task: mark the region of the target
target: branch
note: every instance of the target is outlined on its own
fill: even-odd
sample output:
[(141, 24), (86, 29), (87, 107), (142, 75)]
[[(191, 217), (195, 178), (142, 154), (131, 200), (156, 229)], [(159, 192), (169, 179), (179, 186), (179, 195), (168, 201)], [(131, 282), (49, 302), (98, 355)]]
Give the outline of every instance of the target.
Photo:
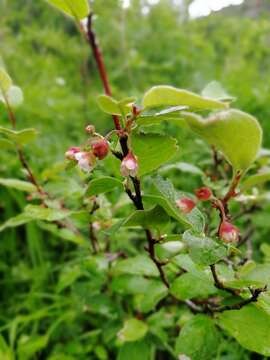
[(228, 310), (239, 310), (246, 305), (251, 304), (249, 303), (257, 302), (259, 295), (267, 290), (267, 287), (263, 287), (265, 288), (260, 288), (252, 290), (253, 289), (249, 289), (251, 293), (251, 297), (240, 302), (232, 305), (227, 305), (219, 307), (215, 309), (212, 310), (215, 312), (222, 312)]
[[(111, 96), (112, 96), (112, 93), (107, 73), (104, 62), (102, 53), (96, 39), (95, 33), (93, 30), (92, 23), (93, 17), (93, 13), (92, 13), (88, 16), (87, 27), (87, 39), (88, 43), (92, 50), (98, 69), (101, 81), (102, 81), (103, 87), (106, 95)], [(114, 115), (112, 115), (114, 123), (116, 130), (120, 130), (121, 129), (121, 125), (118, 116)]]
[(222, 201), (225, 207), (226, 203), (227, 204), (230, 199), (236, 196), (236, 189), (238, 185), (242, 175), (242, 172), (238, 171), (233, 178), (230, 186), (227, 192), (222, 200)]
[(214, 264), (212, 265), (210, 265), (210, 267), (214, 281), (214, 283), (215, 287), (221, 290), (223, 290), (232, 294), (233, 295), (237, 296), (239, 295), (239, 291), (229, 287), (227, 287), (222, 283), (218, 277), (216, 270), (216, 268)]

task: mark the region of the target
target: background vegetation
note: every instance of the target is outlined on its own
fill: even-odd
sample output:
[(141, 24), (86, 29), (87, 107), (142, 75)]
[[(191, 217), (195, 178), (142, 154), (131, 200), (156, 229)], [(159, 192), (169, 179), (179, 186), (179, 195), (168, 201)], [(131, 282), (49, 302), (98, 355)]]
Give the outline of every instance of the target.
[[(107, 293), (108, 280), (105, 269), (108, 265), (103, 257), (90, 257), (88, 244), (80, 239), (72, 239), (46, 223), (30, 223), (22, 227), (8, 229), (0, 233), (0, 329), (4, 337), (0, 342), (0, 358), (6, 360), (16, 358), (20, 360), (33, 359), (65, 360), (80, 359), (140, 359), (122, 351), (119, 356), (116, 335), (121, 327), (119, 318), (132, 312), (132, 302), (141, 301), (131, 292), (121, 294), (121, 284), (114, 283)], [(268, 12), (254, 18), (214, 14), (206, 18), (189, 20), (182, 9), (169, 0), (162, 0), (156, 5), (150, 7), (147, 15), (143, 14), (144, 1), (132, 0), (129, 9), (123, 9), (119, 0), (95, 0), (93, 4), (96, 29), (106, 62), (114, 96), (119, 98), (131, 95), (141, 96), (151, 85), (168, 84), (200, 92), (206, 84), (216, 79), (237, 99), (234, 106), (257, 116), (264, 130), (264, 147), (270, 147), (270, 77), (270, 23)], [(37, 140), (26, 147), (27, 156), (39, 180), (45, 182), (48, 191), (63, 198), (72, 208), (79, 204), (83, 191), (83, 182), (80, 173), (64, 172), (64, 152), (69, 146), (79, 144), (85, 140), (84, 127), (89, 123), (94, 124), (99, 132), (109, 131), (112, 126), (110, 117), (101, 113), (95, 99), (102, 89), (93, 58), (74, 23), (49, 7), (45, 1), (23, 0), (8, 1), (0, 0), (0, 55), (15, 83), (23, 88), (25, 99), (24, 105), (16, 110), (18, 128), (35, 127), (41, 132)], [(175, 336), (182, 323), (191, 316), (189, 312), (173, 307), (167, 314), (161, 309), (149, 317), (150, 339), (159, 349), (156, 359), (170, 359), (171, 350), (170, 337)], [(179, 138), (181, 151), (176, 159), (204, 166), (209, 152), (205, 145), (191, 137), (182, 129), (167, 126), (163, 129)], [(23, 193), (0, 186), (0, 223), (21, 212), (27, 202)], [(219, 342), (213, 358), (227, 360), (264, 359), (262, 355), (249, 352), (230, 337), (224, 336)], [(254, 235), (254, 258), (261, 260), (270, 254), (269, 247), (261, 251), (260, 245), (270, 237), (268, 206), (255, 219), (258, 231)], [(113, 248), (135, 255), (136, 247), (143, 248), (142, 235), (122, 230), (120, 236), (112, 235)], [(2, 177), (23, 179), (24, 175), (13, 152), (1, 150), (0, 172)], [(198, 176), (174, 171), (174, 181), (180, 189), (190, 190), (199, 185)], [(1, 126), (8, 126), (8, 120), (4, 106), (0, 104)], [(104, 199), (104, 209), (100, 216), (106, 223), (106, 199)], [(148, 360), (148, 351), (142, 342), (142, 352)], [(86, 218), (73, 219), (81, 224), (87, 224)]]

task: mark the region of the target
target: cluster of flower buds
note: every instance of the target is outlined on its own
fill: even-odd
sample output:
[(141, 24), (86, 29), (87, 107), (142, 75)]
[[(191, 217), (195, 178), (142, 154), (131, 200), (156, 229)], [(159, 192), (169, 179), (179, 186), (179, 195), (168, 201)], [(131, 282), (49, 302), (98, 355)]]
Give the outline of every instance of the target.
[(192, 210), (196, 205), (196, 203), (191, 199), (187, 197), (182, 197), (176, 201), (176, 205), (180, 210), (182, 212), (185, 214), (187, 214), (191, 212)]
[(78, 166), (85, 172), (90, 172), (95, 165), (97, 159), (102, 160), (108, 155), (109, 151), (109, 144), (107, 140), (100, 135), (95, 132), (95, 127), (92, 125), (88, 125), (85, 130), (91, 137), (90, 142), (90, 149), (83, 149), (79, 147), (72, 147), (66, 151), (65, 156), (68, 160), (77, 162)]
[(218, 234), (220, 239), (224, 241), (226, 243), (230, 243), (235, 244), (238, 242), (239, 238), (239, 229), (228, 221), (227, 220), (223, 220), (220, 225)]
[(123, 159), (121, 163), (120, 169), (121, 175), (126, 177), (129, 176), (135, 177), (137, 175), (138, 171), (138, 160), (136, 156), (134, 155), (132, 151), (129, 151), (128, 153)]

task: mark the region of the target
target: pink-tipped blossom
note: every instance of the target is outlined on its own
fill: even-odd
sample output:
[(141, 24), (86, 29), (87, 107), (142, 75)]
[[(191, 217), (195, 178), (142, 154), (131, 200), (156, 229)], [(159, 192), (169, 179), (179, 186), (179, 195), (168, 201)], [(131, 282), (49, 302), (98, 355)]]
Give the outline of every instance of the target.
[(75, 155), (76, 154), (82, 151), (81, 150), (79, 147), (72, 147), (68, 149), (65, 154), (66, 159), (71, 160), (76, 160)]
[(226, 243), (237, 243), (239, 239), (239, 229), (235, 226), (229, 222), (224, 220), (221, 224), (219, 228), (219, 235), (220, 239), (224, 241)]
[(196, 205), (196, 203), (191, 199), (186, 197), (182, 197), (184, 198), (181, 198), (176, 201), (176, 205), (181, 211), (182, 212), (186, 214), (191, 212), (192, 210)]
[(120, 170), (122, 176), (130, 176), (134, 177), (137, 175), (138, 171), (138, 161), (136, 156), (130, 151), (129, 152), (124, 158), (121, 163)]
[(81, 170), (86, 171), (84, 172), (89, 172), (93, 169), (94, 165), (94, 157), (92, 153), (86, 152), (79, 152), (75, 154), (75, 159), (76, 159)]

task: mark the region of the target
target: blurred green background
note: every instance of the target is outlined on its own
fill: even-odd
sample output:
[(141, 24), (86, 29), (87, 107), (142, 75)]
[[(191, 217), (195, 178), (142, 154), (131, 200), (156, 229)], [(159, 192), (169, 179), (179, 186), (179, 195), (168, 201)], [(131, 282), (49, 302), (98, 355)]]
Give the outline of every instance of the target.
[[(270, 147), (270, 26), (268, 1), (247, 0), (240, 6), (230, 7), (205, 17), (191, 19), (188, 14), (188, 7), (192, 1), (183, 1), (161, 0), (152, 5), (146, 0), (131, 0), (129, 8), (124, 8), (121, 0), (94, 0), (92, 6), (95, 16), (94, 26), (103, 52), (114, 96), (119, 98), (134, 95), (140, 99), (143, 93), (153, 85), (166, 84), (199, 92), (212, 80), (218, 80), (228, 92), (237, 98), (234, 106), (256, 116), (264, 128), (264, 147)], [(16, 112), (18, 128), (35, 127), (40, 131), (39, 139), (24, 149), (39, 179), (47, 180), (43, 171), (64, 160), (64, 151), (70, 146), (78, 145), (85, 140), (84, 126), (90, 123), (95, 125), (99, 132), (111, 131), (112, 119), (100, 111), (95, 100), (97, 95), (103, 92), (91, 52), (71, 20), (54, 10), (43, 0), (0, 0), (0, 57), (16, 84), (24, 90), (25, 102)], [(108, 298), (95, 300), (102, 305), (101, 314), (85, 319), (81, 313), (74, 313), (78, 305), (74, 299), (75, 309), (64, 311), (66, 298), (54, 293), (61, 267), (79, 262), (85, 251), (67, 242), (61, 243), (48, 232), (42, 232), (36, 225), (30, 224), (26, 227), (1, 233), (0, 271), (2, 275), (0, 295), (0, 330), (8, 331), (9, 340), (14, 346), (19, 327), (19, 359), (42, 359), (65, 360), (80, 359), (106, 359), (110, 358), (97, 339), (101, 335), (92, 333), (93, 324), (99, 325), (103, 308), (113, 313), (113, 304), (107, 304)], [(0, 222), (20, 212), (26, 202), (23, 195), (0, 188)], [(1, 151), (0, 171), (1, 177), (25, 178), (13, 153)], [(53, 331), (57, 328), (52, 349), (47, 348), (41, 357), (34, 355), (39, 348), (45, 348), (47, 339), (34, 337), (49, 328)], [(221, 358), (229, 360), (242, 360), (253, 358), (232, 341), (226, 345), (233, 357)], [(97, 267), (103, 265), (94, 261), (90, 265), (93, 277), (89, 292), (93, 292), (102, 282), (102, 274), (95, 272)], [(196, 145), (191, 138), (184, 148), (184, 156), (189, 155), (192, 151), (195, 161), (200, 154), (196, 154)], [(66, 183), (66, 195), (82, 191), (70, 178)], [(9, 126), (4, 106), (0, 105), (0, 126)], [(87, 346), (77, 341), (78, 336), (83, 336), (86, 332)], [(24, 346), (28, 335), (33, 340), (30, 349)], [(190, 179), (177, 180), (181, 183), (189, 183)], [(262, 228), (261, 235), (270, 234)], [(83, 355), (91, 352), (93, 347), (95, 355)], [(261, 225), (268, 221), (264, 216)], [(65, 189), (64, 181), (59, 186)], [(52, 353), (62, 355), (53, 357)], [(65, 340), (69, 344), (67, 350)]]

